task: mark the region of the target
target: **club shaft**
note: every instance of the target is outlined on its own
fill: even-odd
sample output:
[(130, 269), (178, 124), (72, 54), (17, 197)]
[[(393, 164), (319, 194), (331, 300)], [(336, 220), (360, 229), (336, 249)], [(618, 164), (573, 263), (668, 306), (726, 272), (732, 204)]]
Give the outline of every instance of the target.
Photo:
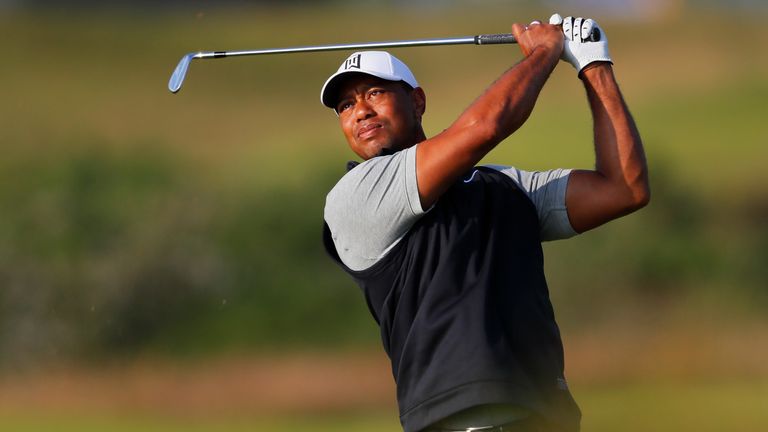
[[(304, 52), (331, 51), (406, 47), (451, 45), (472, 44), (481, 45), (486, 38), (482, 38), (482, 36), (512, 36), (511, 35), (486, 35), (446, 38), (424, 39), (394, 41), (372, 42), (345, 44), (338, 44), (314, 46), (306, 46), (255, 50), (229, 51), (201, 52), (196, 54), (195, 57), (200, 59), (267, 54), (299, 53)], [(511, 41), (505, 43), (511, 43)]]
[(362, 50), (382, 48), (412, 47), (425, 46), (454, 45), (470, 44), (479, 45), (504, 44), (516, 43), (514, 36), (508, 33), (503, 34), (486, 34), (473, 36), (444, 38), (373, 42), (312, 46), (307, 46), (253, 50), (201, 52), (187, 54), (181, 60), (172, 74), (168, 87), (171, 92), (175, 93), (179, 91), (186, 75), (190, 62), (194, 59), (207, 59), (240, 56), (293, 53), (326, 51), (349, 50)]

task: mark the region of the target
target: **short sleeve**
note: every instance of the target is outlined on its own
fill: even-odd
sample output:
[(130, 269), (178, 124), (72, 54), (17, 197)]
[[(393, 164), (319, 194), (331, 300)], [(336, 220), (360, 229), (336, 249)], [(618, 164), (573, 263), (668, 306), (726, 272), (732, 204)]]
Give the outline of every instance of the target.
[(353, 270), (363, 270), (373, 265), (401, 240), (412, 226), (424, 212), (421, 206), (418, 190), (416, 171), (416, 145), (391, 155), (375, 157), (358, 165), (346, 174), (327, 195), (324, 213), (325, 220), (329, 227), (333, 241), (340, 258), (345, 265)]
[(535, 205), (537, 211), (540, 227), (540, 236), (543, 241), (549, 241), (570, 238), (577, 234), (570, 224), (565, 199), (569, 176), (572, 170), (566, 169), (556, 169), (545, 171), (525, 171), (512, 167), (493, 165), (488, 165), (489, 168), (495, 169), (505, 174), (513, 180)]

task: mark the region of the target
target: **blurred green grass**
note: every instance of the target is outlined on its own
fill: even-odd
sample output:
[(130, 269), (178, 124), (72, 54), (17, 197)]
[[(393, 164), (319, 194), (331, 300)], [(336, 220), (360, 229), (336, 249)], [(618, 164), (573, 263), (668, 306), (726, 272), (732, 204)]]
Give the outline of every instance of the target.
[(715, 381), (696, 383), (665, 383), (651, 382), (644, 384), (589, 389), (576, 395), (584, 412), (582, 431), (610, 431), (620, 430), (629, 432), (654, 430), (659, 431), (756, 431), (763, 430), (768, 421), (768, 413), (763, 410), (768, 383), (764, 380), (757, 382), (719, 382)]
[(158, 431), (169, 432), (178, 431), (201, 432), (226, 431), (278, 431), (309, 430), (322, 432), (341, 431), (358, 431), (373, 432), (397, 430), (399, 424), (394, 416), (386, 416), (382, 413), (370, 413), (366, 415), (345, 415), (286, 418), (267, 418), (244, 420), (209, 420), (193, 422), (163, 418), (145, 418), (140, 416), (114, 417), (96, 415), (84, 418), (75, 416), (53, 416), (42, 418), (36, 418), (29, 416), (13, 416), (5, 417), (0, 414), (0, 422), (10, 430), (21, 432), (31, 432), (55, 430), (65, 432), (73, 431), (83, 432), (107, 430), (117, 432), (145, 431), (150, 432)]
[[(686, 431), (716, 432), (725, 431), (756, 432), (763, 430), (768, 421), (768, 414), (764, 409), (765, 395), (768, 390), (768, 381), (753, 382), (665, 383), (627, 384), (580, 389), (576, 395), (584, 412), (582, 431), (605, 432), (620, 430), (628, 432), (651, 430), (661, 432)], [(276, 417), (271, 416), (240, 419), (218, 419), (188, 420), (140, 415), (119, 415), (111, 416), (97, 413), (86, 416), (61, 414), (29, 415), (0, 413), (0, 421), (6, 430), (21, 432), (38, 432), (54, 430), (83, 432), (108, 430), (118, 432), (145, 431), (189, 431), (193, 432), (226, 431), (288, 431), (301, 430), (324, 431), (355, 431), (374, 432), (398, 430), (399, 424), (393, 412), (374, 411), (363, 413), (300, 415)]]

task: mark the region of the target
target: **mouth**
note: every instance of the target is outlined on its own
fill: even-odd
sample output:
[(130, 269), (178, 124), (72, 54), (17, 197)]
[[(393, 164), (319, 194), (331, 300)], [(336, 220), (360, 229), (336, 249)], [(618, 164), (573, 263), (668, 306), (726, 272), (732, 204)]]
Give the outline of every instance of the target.
[(378, 123), (372, 123), (362, 126), (357, 132), (357, 137), (363, 139), (368, 138), (376, 134), (381, 127), (382, 129), (382, 125)]

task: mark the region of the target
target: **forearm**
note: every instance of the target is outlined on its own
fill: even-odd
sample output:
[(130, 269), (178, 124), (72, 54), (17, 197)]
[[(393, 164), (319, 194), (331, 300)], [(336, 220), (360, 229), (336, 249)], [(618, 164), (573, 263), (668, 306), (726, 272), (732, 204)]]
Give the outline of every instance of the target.
[(618, 217), (628, 214), (646, 205), (650, 198), (647, 167), (641, 139), (636, 126), (619, 90), (610, 64), (605, 63), (583, 71), (582, 78), (586, 89), (594, 123), (594, 138), (596, 165), (593, 171), (580, 170), (571, 172), (566, 195), (566, 202), (569, 219), (574, 230), (582, 232), (592, 229)]
[(557, 64), (560, 53), (540, 47), (506, 72), (498, 79), (456, 120), (451, 129), (467, 131), (477, 137), (474, 141), (479, 152), (483, 155), (519, 128), (529, 117), (544, 85)]
[[(500, 142), (521, 126), (531, 113), (542, 88), (557, 63), (557, 57), (543, 48), (532, 53), (497, 79), (485, 92), (472, 103), (450, 127), (421, 147), (425, 153), (433, 148), (438, 151), (429, 153), (429, 162), (441, 166), (440, 170), (435, 170), (444, 180), (446, 186), (452, 182), (451, 178), (460, 175), (479, 161)], [(421, 161), (428, 160), (422, 156)]]
[(511, 29), (525, 58), (495, 81), (480, 97), (475, 100), (453, 124), (437, 136), (420, 143), (416, 156), (416, 167), (419, 193), (423, 207), (429, 207), (461, 175), (477, 163), (495, 146), (521, 126), (530, 115), (540, 92), (557, 63), (562, 52), (562, 31), (556, 26), (533, 24), (529, 27), (514, 23)]
[(625, 199), (630, 206), (642, 206), (648, 199), (648, 179), (647, 166), (641, 139), (634, 121), (624, 101), (610, 64), (605, 63), (585, 70), (582, 76), (592, 113), (594, 124), (594, 137), (596, 162), (595, 171), (606, 179), (615, 190), (616, 195)]

